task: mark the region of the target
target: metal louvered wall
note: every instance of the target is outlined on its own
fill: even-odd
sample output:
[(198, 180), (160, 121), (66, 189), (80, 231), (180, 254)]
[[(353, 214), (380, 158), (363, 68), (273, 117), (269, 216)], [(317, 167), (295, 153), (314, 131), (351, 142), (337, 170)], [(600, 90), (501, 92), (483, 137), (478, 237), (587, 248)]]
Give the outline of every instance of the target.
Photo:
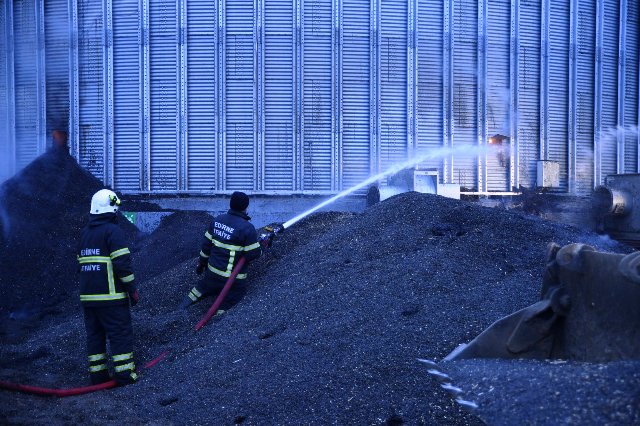
[[(545, 64), (546, 72), (542, 79), (547, 86), (544, 92), (546, 112), (545, 117), (547, 121), (543, 124), (546, 128), (546, 155), (544, 159), (559, 162), (560, 166), (560, 184), (561, 190), (568, 190), (569, 156), (568, 150), (569, 136), (569, 94), (570, 24), (571, 20), (570, 7), (571, 0), (541, 0), (546, 3), (548, 16), (541, 17), (546, 21), (548, 32), (548, 37), (544, 42), (547, 46), (548, 51), (547, 55), (548, 59)], [(548, 83), (544, 80), (548, 77)]]
[(617, 157), (618, 73), (618, 48), (619, 36), (620, 2), (616, 0), (607, 0), (600, 3), (600, 18), (597, 29), (597, 41), (601, 47), (596, 69), (596, 78), (595, 139), (595, 156), (596, 160), (595, 179), (596, 184), (604, 184), (604, 176), (617, 173)]
[[(87, 169), (118, 190), (131, 193), (226, 193), (235, 190), (266, 194), (328, 194), (347, 188), (409, 157), (445, 147), (491, 147), (486, 151), (458, 151), (425, 161), (419, 167), (439, 170), (441, 182), (460, 184), (465, 192), (498, 194), (536, 185), (537, 160), (560, 162), (562, 192), (587, 193), (610, 173), (639, 171), (639, 1), (633, 0), (446, 0), (439, 2), (411, 0), (32, 0), (4, 1), (0, 13), (0, 132), (1, 179), (6, 178), (46, 149), (52, 130), (69, 125), (72, 152)], [(508, 137), (492, 148), (495, 134)]]
[(226, 32), (224, 74), (225, 136), (223, 143), (225, 168), (224, 173), (224, 188), (232, 190), (253, 190), (256, 184), (257, 158), (257, 152), (255, 138), (257, 128), (256, 113), (255, 60), (254, 1), (237, 1), (225, 0)]
[(520, 184), (526, 187), (532, 187), (536, 185), (537, 172), (536, 167), (536, 160), (541, 158), (540, 128), (541, 116), (541, 64), (542, 47), (541, 38), (542, 16), (541, 12), (542, 4), (545, 0), (533, 0), (519, 3), (519, 52), (517, 65), (519, 70), (518, 77), (517, 91), (518, 95), (516, 124), (520, 158)]
[(293, 191), (295, 179), (296, 172), (295, 161), (296, 128), (294, 119), (296, 109), (294, 83), (296, 77), (295, 72), (296, 18), (296, 11), (292, 2), (285, 0), (264, 0), (263, 5), (263, 19), (260, 23), (261, 33), (258, 39), (262, 42), (260, 67), (264, 75), (259, 108), (264, 112), (258, 117), (260, 143), (264, 148), (264, 170), (260, 170), (264, 177), (264, 191)]
[(109, 161), (106, 145), (105, 122), (105, 36), (104, 13), (102, 4), (93, 0), (77, 0), (77, 25), (79, 29), (77, 36), (78, 77), (77, 81), (79, 97), (77, 106), (72, 113), (78, 117), (74, 121), (78, 123), (77, 132), (79, 164), (95, 175), (108, 181), (106, 165)]
[(14, 158), (13, 149), (15, 145), (13, 143), (9, 143), (13, 138), (9, 132), (13, 127), (12, 123), (13, 97), (11, 91), (13, 84), (12, 78), (13, 74), (13, 66), (11, 62), (12, 54), (8, 48), (13, 46), (10, 41), (13, 37), (12, 14), (12, 10), (9, 2), (4, 2), (0, 11), (0, 134), (6, 135), (5, 143), (0, 142), (0, 181), (2, 181), (10, 176), (15, 172), (14, 167), (14, 162), (10, 160)]
[(381, 27), (380, 62), (381, 109), (380, 114), (380, 168), (383, 170), (395, 163), (403, 161), (407, 158), (409, 150), (407, 138), (407, 120), (408, 116), (407, 103), (407, 71), (408, 15), (407, 2), (399, 2), (392, 0), (381, 0)]
[(187, 101), (187, 126), (188, 130), (187, 149), (187, 162), (188, 173), (187, 188), (195, 190), (210, 191), (217, 190), (220, 183), (218, 179), (217, 162), (221, 154), (218, 145), (217, 131), (218, 125), (217, 82), (218, 54), (218, 3), (207, 0), (189, 0), (187, 4)]
[(596, 5), (592, 3), (581, 2), (578, 4), (576, 37), (577, 43), (577, 57), (574, 64), (575, 70), (575, 87), (576, 93), (570, 102), (575, 103), (573, 110), (575, 117), (571, 120), (575, 122), (575, 154), (576, 168), (575, 172), (576, 190), (581, 193), (588, 192), (593, 186), (594, 179), (593, 175), (594, 153), (593, 147), (594, 143), (594, 107), (595, 63)]
[[(441, 147), (443, 143), (444, 125), (444, 112), (443, 108), (444, 84), (444, 37), (436, 36), (444, 33), (444, 3), (429, 4), (425, 2), (419, 2), (417, 14), (417, 31), (418, 35), (417, 46), (417, 52), (418, 60), (416, 65), (418, 70), (417, 87), (417, 122), (416, 149), (420, 152)], [(441, 161), (437, 159), (429, 159), (424, 166), (429, 168), (438, 169), (442, 173)]]
[(334, 62), (332, 53), (334, 47), (332, 13), (332, 0), (307, 0), (302, 2), (302, 87), (302, 173), (303, 177), (302, 186), (311, 190), (331, 190), (331, 174), (333, 142), (333, 124), (332, 120), (333, 100)]
[[(486, 97), (486, 123), (483, 127), (486, 132), (482, 137), (485, 139), (497, 134), (511, 136), (510, 109), (511, 104), (510, 83), (511, 66), (510, 62), (511, 22), (511, 0), (501, 0), (497, 1), (485, 2), (484, 6), (487, 10), (486, 31), (487, 42), (486, 77), (485, 85)], [(487, 180), (486, 188), (490, 191), (507, 191), (511, 189), (509, 184), (510, 154), (510, 145), (503, 142), (500, 146), (496, 146), (495, 152), (489, 151), (486, 156)], [(493, 138), (497, 143), (501, 138)]]
[(176, 6), (177, 2), (164, 2), (148, 1), (149, 17), (149, 60), (148, 64), (150, 97), (149, 101), (150, 117), (150, 189), (161, 191), (175, 191), (180, 190), (178, 154), (180, 150), (179, 140), (180, 110), (180, 76), (179, 48), (184, 41), (180, 32), (179, 11)]
[[(478, 97), (478, 81), (484, 81), (485, 70), (478, 63), (478, 53), (480, 48), (484, 49), (484, 45), (479, 48), (478, 41), (485, 38), (478, 33), (478, 23), (479, 17), (477, 0), (451, 1), (453, 5), (453, 19), (451, 23), (453, 34), (453, 91), (452, 95), (453, 121), (453, 148), (460, 145), (479, 144), (482, 136), (478, 131), (479, 124), (478, 115), (479, 106)], [(478, 170), (479, 160), (474, 155), (454, 157), (452, 164), (453, 183), (460, 184), (464, 191), (482, 191)]]
[(370, 70), (372, 38), (370, 31), (370, 0), (344, 0), (342, 7), (343, 36), (342, 41), (342, 83), (341, 87), (342, 109), (342, 184), (345, 188), (355, 185), (369, 177), (372, 170), (372, 151), (370, 143), (370, 113), (371, 103), (370, 93), (373, 85), (371, 80), (373, 74)]
[(142, 101), (141, 94), (142, 80), (141, 75), (142, 56), (141, 47), (142, 35), (138, 24), (139, 10), (139, 2), (135, 1), (114, 1), (112, 7), (112, 66), (113, 72), (111, 82), (112, 87), (113, 133), (113, 159), (115, 164), (113, 178), (114, 186), (123, 190), (133, 191), (142, 189), (142, 145), (139, 141), (142, 128)]
[(23, 167), (41, 151), (44, 141), (40, 139), (39, 128), (42, 124), (39, 112), (39, 88), (41, 68), (38, 58), (40, 51), (38, 47), (39, 39), (37, 30), (38, 26), (39, 8), (34, 8), (33, 1), (20, 0), (13, 2), (13, 14), (12, 18), (14, 43), (13, 77), (14, 81), (14, 118), (15, 155), (17, 168)]
[(44, 19), (45, 48), (46, 98), (46, 130), (45, 139), (54, 130), (65, 130), (69, 120), (69, 73), (70, 65), (69, 10), (69, 2), (57, 2), (43, 1), (44, 9), (43, 13)]
[(624, 90), (619, 92), (619, 96), (625, 98), (622, 104), (623, 112), (621, 121), (624, 132), (620, 139), (623, 145), (620, 151), (625, 153), (619, 171), (621, 173), (640, 173), (639, 104), (638, 96), (639, 92), (640, 44), (640, 2), (636, 0), (626, 0), (621, 3), (626, 4), (625, 19), (623, 23), (624, 31), (624, 69), (623, 73), (624, 85)]

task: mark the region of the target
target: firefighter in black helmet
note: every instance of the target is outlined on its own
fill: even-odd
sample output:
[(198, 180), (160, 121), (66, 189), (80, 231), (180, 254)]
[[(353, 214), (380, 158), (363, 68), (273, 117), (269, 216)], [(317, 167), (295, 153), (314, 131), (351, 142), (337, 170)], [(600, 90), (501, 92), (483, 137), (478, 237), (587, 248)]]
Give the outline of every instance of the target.
[(80, 276), (80, 299), (83, 305), (86, 334), (90, 377), (93, 384), (98, 384), (110, 380), (107, 364), (106, 340), (109, 340), (115, 380), (121, 385), (134, 382), (137, 378), (133, 354), (133, 332), (129, 305), (133, 306), (137, 304), (139, 297), (131, 265), (130, 252), (127, 247), (123, 231), (118, 227), (116, 213), (121, 201), (114, 192), (107, 189), (96, 192), (91, 201), (90, 220), (81, 233), (78, 257)]
[[(192, 288), (180, 305), (182, 309), (198, 301), (205, 296), (219, 292), (223, 287), (240, 257), (244, 257), (247, 263), (259, 257), (262, 253), (256, 229), (250, 222), (250, 218), (247, 214), (247, 209), (249, 205), (249, 198), (244, 192), (233, 192), (230, 201), (230, 208), (227, 213), (220, 215), (213, 219), (205, 233), (196, 270), (197, 275), (206, 271), (205, 275), (199, 284)], [(247, 268), (246, 263), (236, 278), (235, 293), (241, 293), (245, 290), (243, 284), (247, 277)]]

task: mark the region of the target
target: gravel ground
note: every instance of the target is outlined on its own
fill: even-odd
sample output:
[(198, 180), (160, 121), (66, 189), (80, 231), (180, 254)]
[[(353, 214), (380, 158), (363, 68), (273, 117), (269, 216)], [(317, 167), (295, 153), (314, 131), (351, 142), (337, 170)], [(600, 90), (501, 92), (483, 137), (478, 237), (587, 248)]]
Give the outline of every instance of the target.
[[(243, 299), (194, 334), (193, 327), (213, 300), (190, 307), (187, 313), (174, 309), (198, 278), (193, 272), (199, 247), (192, 248), (192, 258), (140, 284), (142, 300), (134, 310), (137, 358), (146, 362), (167, 349), (171, 354), (154, 368), (145, 371), (136, 385), (84, 396), (57, 400), (1, 391), (0, 419), (15, 424), (50, 424), (52, 418), (61, 423), (245, 424), (482, 424), (480, 420), (459, 407), (415, 358), (440, 359), (462, 342), (467, 342), (497, 319), (537, 301), (547, 242), (585, 242), (610, 251), (627, 251), (610, 240), (573, 228), (526, 215), (425, 194), (405, 193), (391, 198), (360, 213), (320, 213), (299, 222), (275, 241), (273, 248), (251, 266), (247, 292)], [(26, 342), (2, 345), (0, 352), (1, 379), (44, 386), (67, 387), (85, 384), (84, 338), (79, 309), (69, 317), (41, 325)], [(528, 391), (548, 395), (548, 391), (533, 387)]]
[(562, 361), (496, 360), (483, 360), (477, 359), (442, 363), (441, 368), (452, 377), (454, 385), (464, 390), (463, 398), (478, 403), (476, 414), (488, 424), (497, 425), (531, 424), (540, 425), (569, 424), (574, 425), (640, 425), (640, 361), (613, 362), (605, 364), (582, 363)]

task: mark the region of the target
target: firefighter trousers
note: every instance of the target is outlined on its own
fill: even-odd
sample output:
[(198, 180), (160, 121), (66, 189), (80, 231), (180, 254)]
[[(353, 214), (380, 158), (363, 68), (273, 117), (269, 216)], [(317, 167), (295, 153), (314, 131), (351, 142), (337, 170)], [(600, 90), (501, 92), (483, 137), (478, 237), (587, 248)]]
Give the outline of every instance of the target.
[(110, 380), (107, 364), (108, 359), (107, 352), (107, 339), (109, 342), (114, 378), (120, 385), (131, 383), (137, 379), (133, 354), (133, 332), (130, 309), (128, 305), (113, 305), (101, 307), (84, 307), (84, 316), (86, 332), (90, 375), (92, 384), (98, 384)]
[[(215, 276), (207, 271), (206, 271), (204, 276), (198, 284), (194, 286), (182, 302), (181, 307), (185, 308), (190, 305), (199, 301), (206, 296), (212, 296), (216, 297), (222, 291), (227, 279), (223, 277)], [(235, 280), (235, 281), (221, 307), (222, 309), (227, 310), (239, 302), (243, 298), (246, 293), (246, 285), (243, 280)]]

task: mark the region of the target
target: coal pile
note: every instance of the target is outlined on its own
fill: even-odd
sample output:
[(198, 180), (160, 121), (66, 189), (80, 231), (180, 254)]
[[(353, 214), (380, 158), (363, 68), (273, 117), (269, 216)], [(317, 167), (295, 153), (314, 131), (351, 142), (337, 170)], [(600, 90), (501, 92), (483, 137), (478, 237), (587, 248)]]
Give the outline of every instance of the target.
[[(65, 150), (52, 149), (36, 159), (15, 176), (2, 184), (0, 192), (0, 286), (3, 296), (0, 302), (0, 333), (4, 334), (14, 327), (13, 321), (36, 321), (46, 314), (63, 313), (69, 309), (77, 309), (77, 294), (76, 258), (77, 242), (81, 229), (88, 219), (88, 213), (91, 196), (104, 185), (80, 166)], [(121, 217), (120, 222), (133, 242), (137, 233), (136, 228)]]
[[(140, 383), (111, 391), (55, 401), (26, 395), (6, 394), (0, 407), (6, 422), (44, 424), (53, 417), (62, 422), (123, 423), (306, 424), (482, 424), (481, 420), (459, 408), (416, 358), (439, 360), (461, 343), (469, 341), (495, 320), (538, 300), (547, 242), (584, 242), (605, 250), (627, 250), (610, 241), (571, 227), (524, 215), (424, 194), (405, 193), (379, 203), (360, 214), (318, 213), (296, 224), (276, 240), (273, 247), (251, 266), (247, 294), (239, 303), (213, 319), (205, 328), (194, 334), (193, 327), (214, 300), (209, 299), (182, 312), (175, 308), (198, 278), (193, 271), (196, 256), (140, 284), (143, 299), (134, 310), (137, 358), (148, 361), (167, 349), (171, 354), (154, 368), (144, 371)], [(39, 330), (27, 343), (2, 346), (0, 360), (4, 380), (60, 387), (77, 386), (85, 382), (85, 353), (77, 348), (84, 340), (80, 316)], [(529, 392), (549, 394), (547, 389), (530, 388)]]
[[(198, 255), (207, 228), (212, 219), (208, 213), (196, 211), (177, 211), (163, 218), (157, 228), (139, 244), (133, 258), (133, 266), (136, 277), (141, 282), (169, 270), (179, 264)], [(130, 209), (128, 202), (126, 207)]]

